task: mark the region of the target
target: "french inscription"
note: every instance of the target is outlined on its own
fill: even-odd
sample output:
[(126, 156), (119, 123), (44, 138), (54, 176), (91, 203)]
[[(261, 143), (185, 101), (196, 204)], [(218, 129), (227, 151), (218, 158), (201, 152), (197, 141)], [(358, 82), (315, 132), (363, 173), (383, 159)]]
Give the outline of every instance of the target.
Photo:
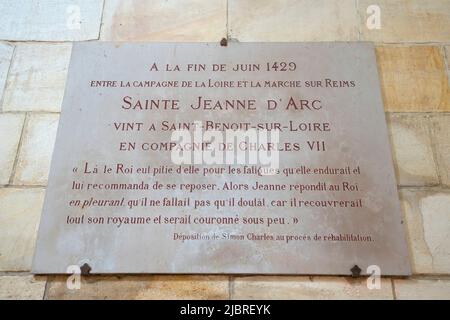
[(33, 267), (34, 273), (65, 273), (86, 263), (92, 268), (91, 273), (232, 273), (281, 274), (351, 274), (352, 266), (359, 265), (364, 275), (376, 265), (384, 275), (406, 275), (410, 271), (385, 121), (373, 46), (366, 43), (243, 44), (233, 43), (225, 47), (215, 44), (154, 44), (76, 43), (73, 50), (62, 111)]

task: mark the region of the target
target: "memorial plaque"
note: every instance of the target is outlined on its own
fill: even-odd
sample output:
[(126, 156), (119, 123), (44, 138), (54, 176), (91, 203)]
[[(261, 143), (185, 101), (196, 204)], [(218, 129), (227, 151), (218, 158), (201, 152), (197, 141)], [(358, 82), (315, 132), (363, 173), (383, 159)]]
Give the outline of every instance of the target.
[(410, 269), (381, 95), (374, 46), (368, 43), (232, 43), (225, 47), (217, 43), (179, 44), (74, 43), (66, 88), (33, 266), (34, 273), (73, 273), (73, 266), (85, 266), (92, 273), (169, 273), (350, 274), (359, 268), (364, 275), (378, 269), (384, 275), (408, 275)]

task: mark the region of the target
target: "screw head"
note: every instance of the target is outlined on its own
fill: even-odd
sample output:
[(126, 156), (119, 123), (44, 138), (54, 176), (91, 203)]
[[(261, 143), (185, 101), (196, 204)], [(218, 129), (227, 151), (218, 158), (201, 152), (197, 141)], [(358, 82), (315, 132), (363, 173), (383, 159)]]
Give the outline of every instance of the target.
[(87, 263), (84, 263), (80, 268), (82, 276), (83, 275), (88, 275), (92, 269), (91, 268)]
[(361, 273), (362, 269), (357, 265), (356, 265), (349, 270), (352, 272), (352, 277), (359, 277)]

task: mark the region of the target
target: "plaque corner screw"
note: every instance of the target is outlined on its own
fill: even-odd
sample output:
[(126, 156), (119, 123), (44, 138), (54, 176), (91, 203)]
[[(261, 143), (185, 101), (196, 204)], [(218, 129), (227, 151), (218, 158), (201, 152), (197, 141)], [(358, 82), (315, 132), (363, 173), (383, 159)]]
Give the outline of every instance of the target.
[(222, 38), (220, 42), (220, 45), (223, 46), (227, 46), (228, 42), (229, 41), (225, 38)]
[(85, 263), (80, 267), (81, 273), (81, 275), (89, 275), (91, 270), (92, 270), (90, 266), (88, 265), (90, 264)]
[(362, 269), (357, 265), (354, 265), (350, 270), (352, 273), (352, 277), (359, 277), (361, 273)]

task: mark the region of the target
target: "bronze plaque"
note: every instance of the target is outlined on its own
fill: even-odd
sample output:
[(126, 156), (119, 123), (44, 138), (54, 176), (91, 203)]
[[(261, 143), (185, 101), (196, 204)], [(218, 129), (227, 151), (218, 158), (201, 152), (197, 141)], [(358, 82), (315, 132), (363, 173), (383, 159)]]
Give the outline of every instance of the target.
[(62, 110), (33, 266), (34, 273), (69, 273), (74, 267), (83, 265), (94, 273), (161, 273), (350, 274), (356, 264), (364, 275), (378, 269), (382, 275), (408, 275), (410, 269), (390, 149), (373, 45), (368, 43), (235, 43), (223, 46), (217, 43), (184, 44), (74, 43)]

